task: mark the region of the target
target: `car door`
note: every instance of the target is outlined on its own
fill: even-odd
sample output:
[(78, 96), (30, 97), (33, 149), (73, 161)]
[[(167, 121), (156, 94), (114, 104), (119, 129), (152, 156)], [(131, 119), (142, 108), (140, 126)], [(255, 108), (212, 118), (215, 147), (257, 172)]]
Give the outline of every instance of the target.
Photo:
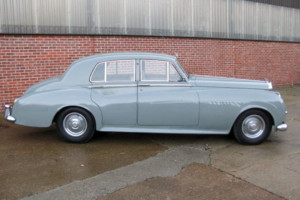
[(135, 75), (135, 66), (136, 68), (135, 60), (114, 60), (100, 63), (96, 66), (91, 76), (92, 88), (91, 97), (94, 102), (98, 105), (101, 110), (102, 116), (102, 124), (104, 125), (124, 126), (129, 125), (136, 125), (137, 121), (137, 85)]
[(197, 126), (199, 119), (199, 100), (197, 92), (185, 81), (181, 77), (177, 70), (175, 65), (170, 62), (161, 60), (140, 60), (139, 67), (140, 78), (138, 86), (138, 125), (143, 126)]

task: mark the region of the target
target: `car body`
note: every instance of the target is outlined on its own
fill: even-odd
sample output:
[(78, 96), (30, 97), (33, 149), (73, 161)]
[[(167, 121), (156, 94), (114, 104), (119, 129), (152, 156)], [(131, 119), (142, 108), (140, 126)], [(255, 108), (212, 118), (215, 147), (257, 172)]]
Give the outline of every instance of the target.
[(249, 144), (259, 144), (267, 138), (271, 131), (272, 124), (278, 130), (286, 130), (288, 126), (284, 123), (286, 112), (286, 107), (279, 93), (272, 90), (272, 84), (267, 81), (263, 81), (218, 77), (194, 75), (187, 74), (175, 56), (151, 53), (127, 52), (129, 53), (115, 53), (95, 55), (80, 59), (71, 64), (63, 75), (38, 83), (27, 89), (21, 98), (16, 99), (13, 106), (6, 105), (5, 119), (20, 125), (38, 127), (49, 127), (56, 121), (58, 132), (64, 139), (73, 142), (86, 142), (91, 139), (95, 131), (120, 132), (161, 133), (176, 134), (228, 134), (233, 131), (235, 136), (239, 142)]

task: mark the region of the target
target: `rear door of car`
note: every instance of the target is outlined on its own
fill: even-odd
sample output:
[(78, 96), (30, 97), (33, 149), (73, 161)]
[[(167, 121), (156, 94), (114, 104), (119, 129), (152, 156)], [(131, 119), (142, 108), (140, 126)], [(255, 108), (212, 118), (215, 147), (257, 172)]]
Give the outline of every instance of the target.
[(140, 75), (138, 85), (138, 125), (143, 126), (197, 126), (199, 119), (199, 100), (197, 92), (184, 80), (182, 78), (178, 72), (176, 65), (171, 62), (162, 60), (153, 60), (141, 59), (139, 62), (139, 73)]
[(91, 96), (93, 101), (98, 105), (101, 110), (102, 116), (102, 121), (103, 125), (114, 126), (128, 126), (136, 125), (137, 121), (137, 86), (135, 70), (136, 66), (136, 62), (135, 59), (131, 59), (125, 60), (115, 60), (98, 63), (93, 72), (91, 76), (92, 87), (92, 91)]

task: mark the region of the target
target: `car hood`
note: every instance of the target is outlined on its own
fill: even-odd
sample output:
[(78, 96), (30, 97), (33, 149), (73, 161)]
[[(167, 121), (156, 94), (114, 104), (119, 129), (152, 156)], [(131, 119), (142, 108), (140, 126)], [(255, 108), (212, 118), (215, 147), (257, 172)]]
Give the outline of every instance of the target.
[(268, 90), (272, 89), (272, 83), (268, 81), (249, 80), (247, 79), (228, 78), (222, 77), (208, 76), (194, 75), (190, 75), (189, 77), (189, 81), (193, 86), (210, 87), (216, 87), (233, 88), (237, 88), (256, 89), (264, 89)]
[(45, 80), (35, 84), (28, 88), (24, 93), (25, 94), (29, 94), (35, 92), (44, 90), (48, 90), (50, 89), (59, 82), (60, 82), (61, 78), (61, 76), (57, 76), (55, 77), (54, 77), (50, 79)]

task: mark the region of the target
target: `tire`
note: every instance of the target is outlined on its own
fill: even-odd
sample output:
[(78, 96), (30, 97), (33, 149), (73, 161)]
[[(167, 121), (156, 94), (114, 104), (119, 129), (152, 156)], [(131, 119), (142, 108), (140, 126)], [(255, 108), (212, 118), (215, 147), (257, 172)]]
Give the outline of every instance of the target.
[(240, 115), (237, 119), (233, 127), (233, 133), (235, 138), (238, 142), (242, 144), (255, 145), (259, 144), (266, 140), (270, 134), (272, 130), (272, 125), (271, 118), (264, 112), (260, 110), (248, 110)]
[(93, 136), (95, 131), (95, 124), (94, 119), (91, 115), (90, 113), (83, 109), (79, 108), (70, 108), (63, 110), (58, 116), (56, 122), (57, 131), (59, 136), (65, 140), (69, 142), (76, 143), (85, 143), (89, 141)]

